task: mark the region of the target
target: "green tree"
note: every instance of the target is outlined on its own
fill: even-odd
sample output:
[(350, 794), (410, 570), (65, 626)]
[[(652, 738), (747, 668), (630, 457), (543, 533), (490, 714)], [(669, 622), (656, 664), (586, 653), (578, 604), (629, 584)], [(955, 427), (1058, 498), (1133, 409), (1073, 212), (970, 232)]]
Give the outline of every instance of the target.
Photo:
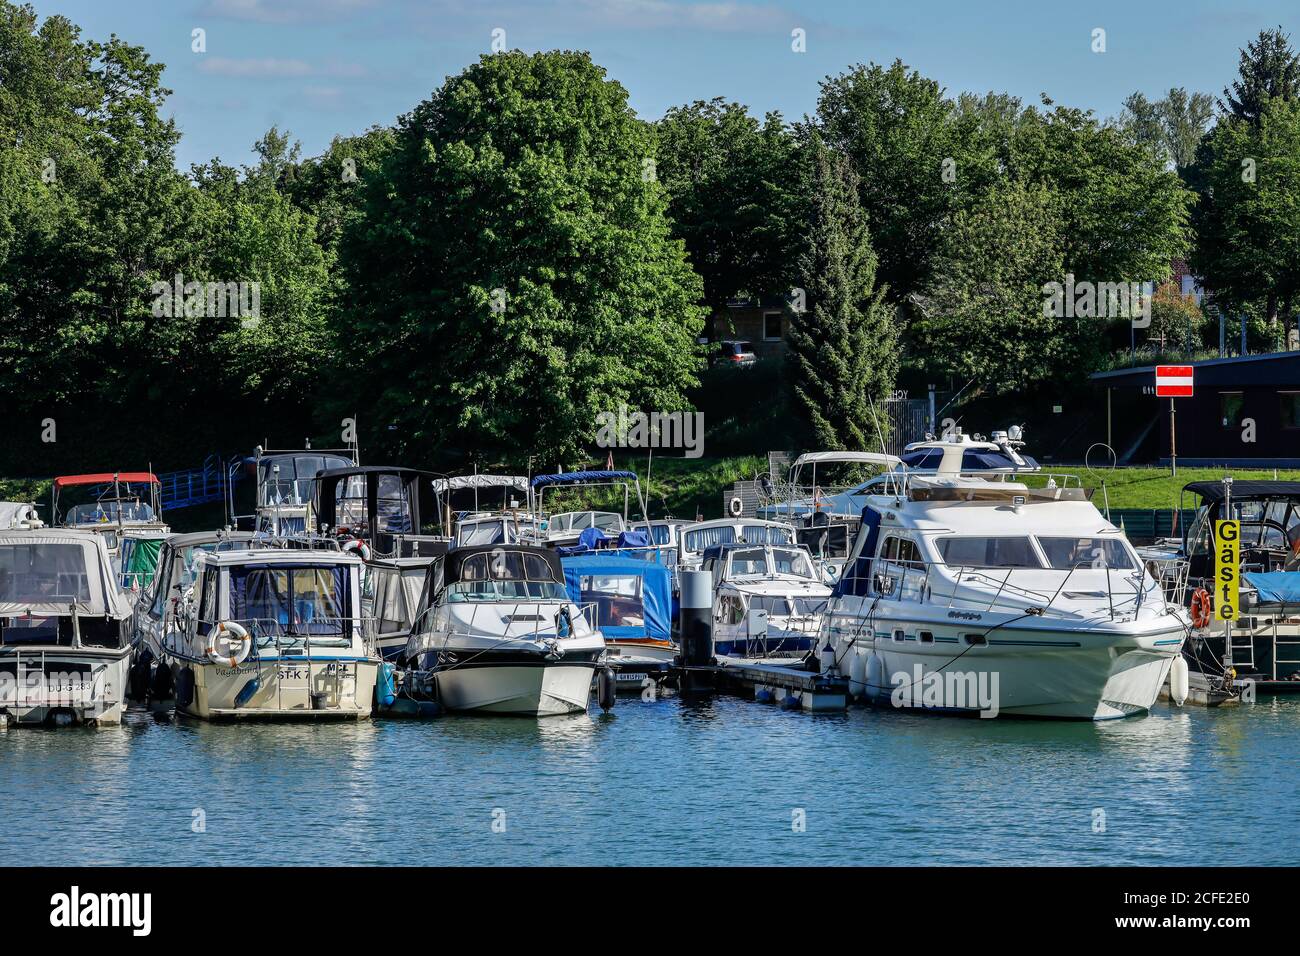
[(1223, 308), (1242, 309), (1252, 302), (1261, 302), (1268, 325), (1276, 326), (1279, 313), (1289, 315), (1300, 287), (1300, 100), (1280, 98), (1267, 99), (1256, 121), (1234, 116), (1223, 117), (1201, 146), (1191, 179), (1200, 194), (1194, 217), (1197, 239), (1190, 263)]
[(925, 295), (917, 297), (921, 315), (911, 328), (922, 367), (932, 375), (954, 376), (961, 381), (975, 379), (983, 390), (1005, 395), (1050, 379), (1072, 365), (1077, 367), (1095, 337), (1087, 319), (1059, 319), (1044, 314), (1044, 283), (1059, 281), (1064, 269), (1064, 243), (1060, 233), (1062, 219), (1053, 192), (1045, 185), (1012, 181), (996, 186), (979, 206), (955, 215), (938, 251), (934, 282)]
[(1195, 158), (1196, 149), (1213, 118), (1213, 98), (1208, 94), (1198, 92), (1189, 94), (1185, 88), (1170, 88), (1165, 98), (1153, 102), (1137, 91), (1124, 101), (1124, 110), (1120, 118), (1120, 125), (1137, 142), (1150, 148), (1158, 155), (1181, 169), (1191, 165)]
[(1209, 321), (1192, 295), (1183, 295), (1174, 283), (1164, 283), (1155, 290), (1151, 304), (1151, 323), (1145, 333), (1147, 342), (1155, 345), (1162, 354), (1167, 350), (1186, 350), (1192, 353), (1201, 348)]
[(818, 448), (863, 450), (876, 445), (877, 437), (871, 405), (890, 394), (898, 366), (898, 334), (894, 308), (885, 301), (884, 290), (875, 288), (876, 263), (865, 216), (858, 202), (858, 180), (847, 160), (827, 147), (816, 131), (806, 131), (801, 162), (806, 208), (801, 217), (806, 239), (797, 264), (806, 295), (807, 310), (792, 323), (789, 339), (790, 385), (795, 411), (806, 424), (806, 439)]
[(1290, 43), (1290, 38), (1280, 26), (1272, 30), (1263, 31), (1240, 52), (1238, 78), (1225, 88), (1219, 102), (1220, 111), (1253, 124), (1258, 124), (1269, 100), (1275, 98), (1291, 100), (1300, 96), (1300, 60)]
[(793, 281), (792, 267), (797, 225), (791, 213), (794, 200), (794, 140), (778, 113), (771, 113), (760, 123), (740, 105), (719, 99), (671, 108), (655, 126), (658, 139), (657, 175), (668, 194), (674, 235), (684, 241), (692, 264), (703, 280), (705, 302), (715, 312), (724, 308), (728, 299), (740, 294), (758, 297), (787, 293)]
[(395, 426), (402, 440), (431, 450), (457, 448), (521, 462), (530, 454), (561, 461), (580, 453), (597, 430), (597, 414), (623, 402), (646, 409), (677, 409), (701, 364), (694, 342), (702, 327), (701, 282), (688, 264), (682, 243), (670, 237), (664, 188), (643, 170), (654, 155), (653, 131), (628, 108), (626, 91), (581, 53), (555, 52), (527, 55), (516, 51), (482, 57), (403, 118), (382, 169), (365, 179), (365, 215), (347, 230), (342, 254), (349, 283), (349, 308), (340, 314), (340, 335), (358, 366), (373, 373), (364, 384), (377, 421)]
[(823, 80), (817, 110), (818, 126), (828, 145), (848, 156), (858, 177), (860, 203), (871, 224), (880, 277), (898, 300), (919, 289), (930, 279), (933, 254), (948, 215), (958, 206), (960, 186), (972, 177), (960, 135), (962, 128), (954, 121), (955, 107), (938, 84), (896, 60), (891, 66), (858, 65), (840, 75)]

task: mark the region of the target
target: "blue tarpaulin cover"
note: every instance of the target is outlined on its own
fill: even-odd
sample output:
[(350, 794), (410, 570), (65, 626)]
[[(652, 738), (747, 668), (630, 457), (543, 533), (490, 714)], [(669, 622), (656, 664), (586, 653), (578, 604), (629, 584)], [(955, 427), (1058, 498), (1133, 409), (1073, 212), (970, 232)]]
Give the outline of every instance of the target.
[[(579, 604), (597, 604), (597, 625), (604, 635), (611, 638), (635, 638), (670, 639), (672, 614), (671, 574), (667, 566), (637, 558), (598, 553), (561, 558), (567, 591), (571, 600)], [(584, 578), (588, 587), (584, 590)]]
[(541, 475), (534, 476), (531, 481), (531, 485), (534, 489), (556, 485), (603, 482), (623, 480), (635, 480), (635, 473), (628, 471), (577, 471), (568, 473)]
[(1260, 603), (1300, 605), (1300, 573), (1283, 571), (1273, 572), (1247, 572), (1243, 576), (1247, 583), (1257, 589)]

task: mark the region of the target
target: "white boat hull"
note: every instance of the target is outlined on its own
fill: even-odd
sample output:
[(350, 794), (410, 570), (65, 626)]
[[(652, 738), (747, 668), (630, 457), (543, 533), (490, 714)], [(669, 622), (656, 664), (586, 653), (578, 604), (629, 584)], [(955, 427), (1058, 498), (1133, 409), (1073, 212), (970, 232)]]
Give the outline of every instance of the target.
[(440, 703), (450, 711), (532, 716), (548, 716), (586, 712), (588, 704), (594, 667), (589, 663), (567, 664), (560, 662), (471, 666), (438, 671), (436, 677)]
[(103, 726), (120, 724), (123, 718), (130, 661), (130, 649), (96, 651), (88, 650), (80, 651), (54, 648), (45, 651), (28, 650), (19, 655), (0, 657), (0, 661), (11, 662), (15, 665), (13, 672), (6, 670), (0, 690), (0, 708), (15, 725), (42, 725), (52, 720), (76, 724)]
[[(865, 656), (859, 672), (870, 675), (865, 696), (878, 703), (897, 707), (980, 713), (990, 715), (1096, 720), (1114, 719), (1144, 712), (1154, 704), (1175, 657), (1179, 654), (1184, 631), (1171, 619), (1173, 629), (1132, 634), (1097, 629), (1001, 628), (986, 634), (987, 645), (972, 647), (965, 642), (966, 633), (983, 634), (990, 627), (948, 627), (932, 622), (900, 621), (878, 616), (875, 637), (855, 636), (851, 627), (831, 632), (841, 674), (851, 674), (854, 654)], [(934, 635), (933, 643), (920, 643), (922, 629)], [(901, 641), (892, 636), (897, 629), (905, 634)]]

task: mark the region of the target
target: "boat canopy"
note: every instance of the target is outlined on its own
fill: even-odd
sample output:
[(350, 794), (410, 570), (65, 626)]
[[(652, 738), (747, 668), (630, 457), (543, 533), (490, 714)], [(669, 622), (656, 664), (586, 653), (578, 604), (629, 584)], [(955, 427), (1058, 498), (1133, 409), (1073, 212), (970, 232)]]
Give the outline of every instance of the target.
[(117, 472), (113, 473), (98, 473), (77, 475), (59, 476), (54, 479), (54, 486), (58, 488), (77, 486), (111, 484), (115, 482), (126, 483), (137, 483), (160, 484), (159, 479), (153, 474), (149, 472)]
[[(1033, 458), (1028, 456), (1021, 456), (1023, 464), (1018, 464), (1006, 453), (990, 449), (967, 449), (962, 452), (960, 473), (977, 472), (1008, 472), (1035, 471), (1040, 467)], [(938, 470), (944, 458), (945, 450), (942, 446), (916, 449), (903, 455), (901, 460), (908, 468), (926, 470)]]
[(571, 600), (578, 605), (594, 605), (596, 609), (596, 626), (607, 638), (647, 638), (669, 641), (672, 621), (672, 590), (670, 570), (664, 565), (633, 557), (596, 553), (562, 559), (565, 586)]
[(435, 478), (432, 482), (433, 490), (439, 494), (454, 491), (471, 489), (512, 488), (526, 494), (529, 487), (528, 477), (485, 474), (475, 474), (473, 475)]
[(1284, 605), (1294, 608), (1300, 607), (1300, 575), (1293, 571), (1273, 571), (1271, 572), (1245, 572), (1243, 576), (1247, 584), (1257, 589), (1259, 604)]
[(797, 468), (810, 464), (845, 463), (874, 464), (889, 468), (900, 464), (901, 458), (889, 454), (872, 452), (836, 451), (809, 452), (799, 456), (792, 467)]
[(93, 533), (59, 529), (0, 532), (0, 616), (32, 615), (41, 616), (68, 615), (74, 603), (78, 614), (85, 616), (102, 616), (122, 619), (130, 615), (130, 606), (114, 580), (106, 545), (102, 537)]
[(525, 580), (562, 582), (563, 574), (559, 556), (551, 549), (520, 545), (494, 545), (490, 546), (454, 548), (438, 563), (444, 581), (451, 582), (497, 579), (506, 580)]
[(578, 471), (566, 473), (534, 476), (531, 481), (531, 488), (536, 489), (559, 485), (593, 483), (629, 480), (635, 481), (637, 477), (635, 473), (630, 471), (606, 471)]
[[(1249, 498), (1290, 498), (1300, 500), (1300, 481), (1233, 480), (1232, 485), (1231, 496), (1234, 500)], [(1225, 491), (1223, 483), (1219, 481), (1202, 481), (1186, 484), (1183, 490), (1199, 495), (1205, 504), (1217, 504), (1225, 498)]]

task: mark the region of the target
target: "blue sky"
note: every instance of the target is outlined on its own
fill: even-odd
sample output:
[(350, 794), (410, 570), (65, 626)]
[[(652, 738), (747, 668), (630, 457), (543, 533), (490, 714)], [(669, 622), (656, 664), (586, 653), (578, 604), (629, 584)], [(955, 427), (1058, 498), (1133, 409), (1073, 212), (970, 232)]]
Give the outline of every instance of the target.
[[(756, 114), (775, 109), (794, 119), (814, 109), (820, 80), (857, 62), (901, 60), (940, 82), (951, 91), (1008, 91), (1032, 103), (1045, 91), (1058, 102), (1113, 116), (1134, 89), (1155, 96), (1175, 85), (1217, 94), (1235, 72), (1239, 48), (1262, 29), (1280, 24), (1300, 40), (1300, 7), (1295, 0), (1223, 3), (1153, 0), (1090, 3), (1087, 8), (1060, 0), (830, 0), (802, 3), (756, 0), (322, 0), (34, 0), (38, 13), (67, 15), (94, 39), (115, 33), (168, 65), (163, 80), (175, 92), (168, 105), (184, 134), (177, 157), (180, 168), (218, 156), (230, 163), (249, 162), (252, 144), (272, 123), (290, 131), (310, 156), (322, 151), (333, 135), (357, 133), (374, 124), (389, 124), (491, 47), (493, 29), (504, 29), (506, 46), (531, 51), (560, 48), (585, 50), (629, 91), (631, 104), (644, 118), (655, 119), (672, 105), (719, 96), (745, 103)], [(191, 32), (206, 30), (206, 53), (191, 52)], [(806, 32), (806, 53), (792, 52), (791, 30)], [(1106, 53), (1092, 52), (1093, 29), (1106, 30)]]

